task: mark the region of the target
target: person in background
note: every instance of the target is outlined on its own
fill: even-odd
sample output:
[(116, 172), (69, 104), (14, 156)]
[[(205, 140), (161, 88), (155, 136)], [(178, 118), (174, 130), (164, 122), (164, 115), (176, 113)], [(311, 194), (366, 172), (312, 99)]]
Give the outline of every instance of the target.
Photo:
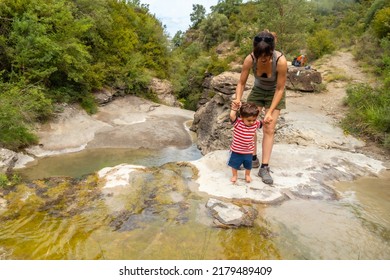
[[(243, 103), (242, 105), (232, 102), (230, 114), (230, 119), (233, 124), (233, 140), (230, 149), (230, 156), (227, 164), (232, 168), (232, 175), (231, 182), (236, 183), (238, 176), (238, 170), (242, 164), (245, 169), (245, 180), (247, 183), (251, 182), (251, 178), (250, 174), (252, 167), (252, 157), (255, 147), (255, 137), (257, 129), (262, 128), (262, 122), (257, 119), (260, 112), (258, 108), (255, 104), (247, 103)], [(236, 115), (239, 109), (239, 117)]]
[(246, 101), (256, 104), (261, 112), (265, 108), (265, 115), (263, 121), (262, 161), (261, 166), (257, 157), (257, 138), (255, 138), (255, 147), (253, 155), (253, 168), (260, 167), (258, 174), (266, 184), (273, 184), (273, 178), (271, 177), (269, 164), (274, 142), (275, 129), (281, 110), (286, 108), (285, 101), (285, 87), (287, 75), (287, 61), (284, 55), (279, 51), (275, 50), (276, 34), (265, 30), (255, 36), (253, 40), (253, 51), (245, 59), (243, 63), (240, 78), (236, 88), (236, 96), (232, 103), (241, 104), (243, 93), (251, 68), (255, 78), (255, 82), (251, 92)]
[(295, 58), (294, 59), (292, 63), (292, 65), (296, 66), (297, 67), (302, 67), (306, 66), (307, 61), (307, 57), (306, 56), (302, 54)]

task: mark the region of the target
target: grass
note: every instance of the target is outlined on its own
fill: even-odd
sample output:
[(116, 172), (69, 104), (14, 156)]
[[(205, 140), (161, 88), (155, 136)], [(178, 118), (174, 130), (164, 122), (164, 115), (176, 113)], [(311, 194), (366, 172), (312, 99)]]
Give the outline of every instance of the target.
[(390, 152), (390, 93), (384, 88), (374, 88), (366, 84), (360, 84), (356, 85), (352, 85), (347, 88), (347, 96), (344, 101), (349, 108), (346, 118), (342, 121), (342, 125), (345, 130), (350, 133), (368, 139), (372, 140), (382, 146)]
[(331, 82), (338, 81), (344, 81), (349, 82), (353, 79), (345, 73), (345, 70), (337, 68), (335, 68), (333, 72), (333, 70), (328, 73), (324, 76), (324, 80), (329, 83)]

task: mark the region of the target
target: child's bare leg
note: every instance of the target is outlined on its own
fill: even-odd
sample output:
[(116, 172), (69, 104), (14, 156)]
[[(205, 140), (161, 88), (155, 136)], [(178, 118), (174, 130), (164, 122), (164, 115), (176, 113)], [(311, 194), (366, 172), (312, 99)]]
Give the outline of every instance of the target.
[(251, 170), (245, 170), (245, 180), (248, 184), (249, 183), (251, 182), (251, 178), (250, 174)]
[(231, 182), (235, 183), (237, 180), (238, 174), (237, 169), (232, 168), (232, 175)]

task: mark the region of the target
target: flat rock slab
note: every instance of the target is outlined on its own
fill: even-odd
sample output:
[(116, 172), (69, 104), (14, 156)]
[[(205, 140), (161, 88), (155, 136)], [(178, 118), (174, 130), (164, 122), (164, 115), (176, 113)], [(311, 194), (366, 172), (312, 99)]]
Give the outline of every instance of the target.
[(214, 223), (219, 227), (228, 228), (234, 228), (242, 226), (246, 226), (249, 227), (253, 226), (255, 218), (257, 217), (258, 213), (255, 209), (250, 206), (239, 206), (232, 203), (222, 201), (214, 198), (210, 198), (207, 203), (206, 206), (209, 210), (211, 214), (215, 219)]
[[(375, 176), (385, 168), (382, 162), (368, 157), (362, 154), (330, 149), (323, 149), (313, 146), (300, 146), (288, 144), (275, 144), (273, 152), (272, 174), (275, 183), (271, 186), (263, 183), (257, 174), (258, 168), (251, 171), (252, 182), (248, 183), (244, 182), (244, 171), (239, 171), (239, 180), (234, 184), (230, 182), (231, 174), (231, 168), (227, 166), (227, 161), (229, 152), (225, 150), (216, 151), (209, 153), (200, 159), (192, 162), (199, 170), (199, 176), (196, 181), (199, 185), (199, 191), (204, 192), (212, 196), (217, 197), (268, 204), (273, 204), (296, 197), (312, 199), (334, 199), (338, 196), (331, 187), (332, 183), (338, 181), (349, 181), (361, 176)], [(294, 160), (286, 160), (286, 156)]]
[(37, 131), (40, 141), (39, 145), (34, 146), (27, 149), (29, 153), (37, 157), (42, 157), (80, 151), (86, 148), (138, 148), (161, 149), (167, 146), (188, 147), (192, 142), (191, 137), (184, 123), (193, 119), (194, 112), (175, 107), (171, 107), (155, 103), (133, 96), (127, 96), (116, 99), (103, 107), (99, 107), (99, 112), (92, 116), (79, 108), (69, 106), (65, 107), (63, 112), (59, 114), (56, 119), (47, 124), (41, 126)]

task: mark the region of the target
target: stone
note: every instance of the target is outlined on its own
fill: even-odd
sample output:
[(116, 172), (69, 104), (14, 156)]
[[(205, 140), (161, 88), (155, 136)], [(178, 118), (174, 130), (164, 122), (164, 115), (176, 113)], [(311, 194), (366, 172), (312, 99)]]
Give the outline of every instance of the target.
[(220, 200), (214, 198), (210, 198), (207, 203), (206, 206), (210, 213), (216, 220), (214, 223), (219, 227), (230, 228), (236, 228), (242, 226), (250, 227), (253, 226), (255, 218), (256, 218), (258, 213), (253, 207), (249, 206), (239, 206), (229, 202), (224, 202)]
[(164, 104), (168, 106), (179, 107), (183, 107), (183, 105), (179, 102), (177, 100), (173, 93), (173, 87), (171, 83), (167, 80), (163, 80), (156, 78), (152, 78), (152, 79), (148, 87), (151, 92), (155, 93), (160, 101)]
[(1, 148), (0, 151), (0, 173), (6, 173), (10, 171), (15, 165), (18, 159), (18, 157), (17, 153), (7, 149)]
[(288, 69), (286, 84), (286, 88), (291, 90), (307, 92), (311, 92), (318, 91), (322, 82), (322, 78), (321, 73), (316, 71), (315, 69), (302, 67), (289, 66)]
[[(235, 89), (241, 73), (230, 72), (228, 71), (214, 77), (207, 78), (203, 84), (204, 90), (201, 100), (198, 104), (198, 108), (194, 116), (194, 120), (190, 129), (192, 131), (197, 132), (197, 145), (198, 147), (204, 155), (215, 150), (228, 148), (231, 142), (231, 132), (232, 126), (230, 122), (229, 113), (230, 105), (233, 98), (235, 98)], [(253, 76), (249, 76), (247, 84), (244, 93), (244, 98), (248, 95), (253, 85), (254, 80)]]
[[(252, 182), (248, 183), (244, 181), (244, 171), (238, 171), (238, 181), (234, 184), (230, 181), (231, 169), (226, 163), (229, 155), (229, 150), (219, 150), (211, 152), (199, 159), (191, 162), (200, 171), (196, 182), (199, 186), (198, 190), (212, 197), (222, 198), (241, 203), (279, 204), (286, 200), (299, 198), (310, 199), (333, 200), (337, 198), (337, 192), (329, 186), (338, 181), (350, 181), (363, 176), (374, 176), (386, 168), (383, 162), (355, 152), (349, 152), (337, 149), (321, 149), (314, 145), (304, 146), (276, 143), (273, 150), (272, 158), (273, 162), (271, 169), (274, 182), (272, 186), (263, 183), (257, 173), (257, 168), (251, 171)], [(286, 161), (286, 155), (290, 160)], [(299, 165), (294, 164), (299, 161)]]
[(94, 98), (98, 105), (103, 106), (107, 104), (113, 100), (113, 97), (114, 95), (111, 89), (105, 88), (102, 89), (97, 91), (96, 90), (93, 94)]

